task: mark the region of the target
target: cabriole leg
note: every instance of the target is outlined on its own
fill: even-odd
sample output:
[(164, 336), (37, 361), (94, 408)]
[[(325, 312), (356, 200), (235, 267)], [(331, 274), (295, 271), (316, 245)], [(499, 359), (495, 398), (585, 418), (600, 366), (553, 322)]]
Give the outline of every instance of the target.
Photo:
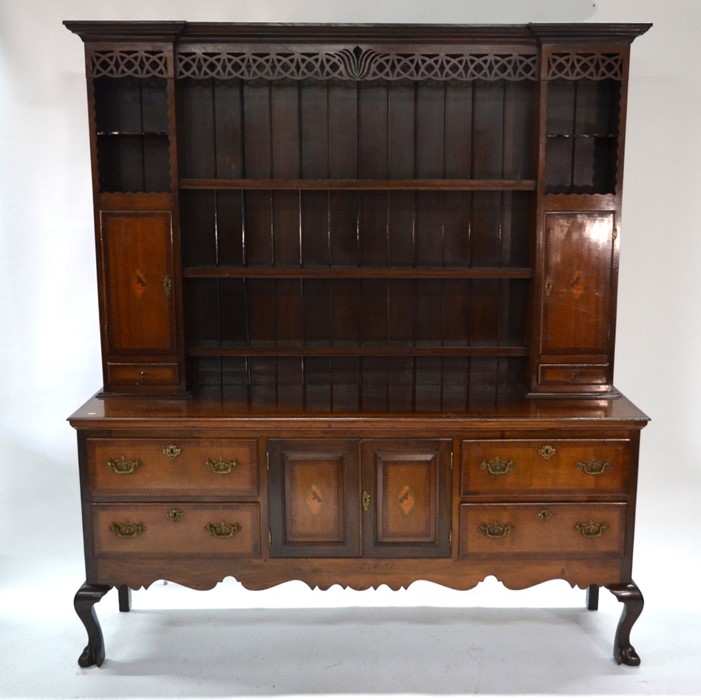
[(111, 586), (101, 585), (92, 585), (85, 582), (77, 592), (74, 599), (74, 607), (88, 634), (88, 643), (78, 660), (80, 667), (87, 667), (95, 665), (100, 666), (104, 660), (105, 656), (104, 642), (101, 628), (94, 607), (111, 588)]
[(606, 586), (611, 592), (624, 606), (616, 631), (614, 643), (614, 658), (617, 663), (632, 666), (639, 666), (640, 658), (630, 642), (630, 633), (632, 628), (642, 611), (644, 604), (642, 593), (634, 583), (620, 584)]

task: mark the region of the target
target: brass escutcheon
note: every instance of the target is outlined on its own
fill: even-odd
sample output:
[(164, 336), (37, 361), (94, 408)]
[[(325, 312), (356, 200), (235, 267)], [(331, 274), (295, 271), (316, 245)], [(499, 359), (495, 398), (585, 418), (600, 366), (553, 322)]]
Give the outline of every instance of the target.
[(597, 458), (593, 458), (590, 460), (582, 460), (577, 463), (577, 468), (585, 474), (590, 475), (599, 475), (607, 471), (611, 468), (611, 463), (607, 460), (602, 460)]
[(207, 459), (204, 464), (207, 469), (214, 474), (218, 474), (223, 475), (228, 474), (234, 471), (238, 468), (239, 464), (238, 460), (226, 460), (220, 457), (214, 460)]
[(484, 523), (480, 525), (479, 530), (483, 535), (492, 539), (498, 539), (505, 538), (511, 531), (513, 525), (509, 523), (504, 524), (495, 521), (491, 524)]
[(167, 516), (171, 521), (175, 522), (179, 522), (184, 516), (184, 511), (178, 508), (173, 508), (167, 512)]
[(114, 522), (108, 529), (116, 536), (124, 538), (130, 538), (138, 536), (144, 533), (145, 527), (143, 523), (132, 523), (128, 521), (121, 523)]
[(163, 277), (163, 286), (166, 296), (170, 296), (172, 289), (173, 283), (171, 278), (167, 275)]
[(369, 510), (371, 503), (371, 497), (370, 495), (367, 491), (363, 491), (362, 496), (362, 506), (364, 511), (366, 512)]
[(241, 531), (241, 525), (238, 523), (227, 523), (223, 520), (219, 523), (210, 522), (203, 528), (213, 536), (219, 538), (229, 538)]
[(547, 277), (545, 281), (545, 293), (547, 297), (550, 297), (552, 293), (553, 289), (553, 283), (551, 278)]
[(537, 517), (541, 523), (545, 523), (549, 521), (552, 517), (552, 512), (551, 512), (547, 510), (542, 510), (537, 513)]
[(172, 459), (176, 458), (181, 454), (182, 450), (177, 446), (173, 444), (169, 444), (163, 449), (163, 453), (168, 457)]
[(497, 457), (493, 460), (485, 460), (480, 464), (480, 469), (487, 472), (491, 475), (498, 476), (507, 474), (515, 468), (516, 464), (514, 460), (504, 461)]
[(574, 527), (582, 536), (589, 538), (595, 538), (601, 536), (610, 526), (606, 523), (595, 523), (592, 519), (586, 523), (576, 523)]
[(538, 450), (539, 454), (545, 459), (548, 460), (554, 456), (556, 452), (556, 448), (555, 448), (550, 445), (545, 445)]
[(142, 464), (140, 459), (130, 460), (123, 455), (119, 457), (120, 458), (107, 460), (107, 466), (114, 474), (124, 475), (131, 474), (138, 470)]

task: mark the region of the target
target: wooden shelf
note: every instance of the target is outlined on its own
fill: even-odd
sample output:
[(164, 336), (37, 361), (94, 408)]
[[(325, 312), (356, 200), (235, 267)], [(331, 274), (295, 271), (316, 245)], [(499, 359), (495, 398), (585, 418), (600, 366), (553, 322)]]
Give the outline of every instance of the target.
[(428, 346), (422, 347), (374, 345), (322, 346), (305, 346), (301, 345), (287, 346), (237, 346), (208, 344), (188, 347), (188, 355), (192, 357), (240, 357), (244, 356), (259, 357), (418, 357), (527, 357), (527, 347), (518, 345), (502, 346)]
[(184, 268), (184, 278), (202, 279), (249, 278), (322, 279), (532, 279), (532, 268), (522, 267), (456, 268), (374, 267), (249, 267), (225, 266), (201, 266)]
[(255, 179), (251, 178), (231, 179), (210, 179), (187, 178), (179, 180), (181, 189), (228, 190), (306, 190), (325, 191), (329, 190), (354, 191), (393, 191), (398, 190), (431, 191), (435, 190), (452, 191), (535, 191), (537, 181), (529, 179), (282, 179)]
[(162, 131), (135, 131), (113, 130), (109, 131), (105, 130), (95, 132), (98, 137), (163, 137), (167, 138), (169, 136), (168, 132)]
[(546, 138), (555, 139), (614, 139), (618, 138), (618, 135), (614, 133), (549, 133)]

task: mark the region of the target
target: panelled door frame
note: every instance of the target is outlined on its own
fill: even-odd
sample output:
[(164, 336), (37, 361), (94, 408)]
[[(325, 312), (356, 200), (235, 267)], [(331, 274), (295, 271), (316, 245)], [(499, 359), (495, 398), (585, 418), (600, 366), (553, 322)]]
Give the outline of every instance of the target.
[(364, 494), (363, 533), (363, 552), (366, 557), (418, 558), (447, 557), (451, 556), (451, 440), (417, 440), (408, 441), (364, 440), (361, 444), (361, 458)]

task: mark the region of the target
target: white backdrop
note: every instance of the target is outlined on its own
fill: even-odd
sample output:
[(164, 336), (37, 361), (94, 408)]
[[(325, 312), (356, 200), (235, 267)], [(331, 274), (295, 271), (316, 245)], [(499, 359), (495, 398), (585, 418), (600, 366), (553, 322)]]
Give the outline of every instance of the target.
[[(484, 0), (480, 2), (465, 0), (197, 0), (0, 0), (0, 587), (9, 591), (67, 576), (78, 586), (83, 579), (75, 439), (64, 419), (101, 385), (91, 195), (82, 42), (60, 25), (63, 19), (180, 19), (197, 21), (519, 23), (529, 22), (654, 22), (653, 29), (634, 43), (632, 55), (615, 377), (617, 386), (653, 418), (642, 439), (635, 576), (650, 606), (698, 606), (690, 596), (671, 593), (684, 581), (690, 586), (701, 559), (697, 515), (701, 492), (701, 421), (697, 405), (701, 390), (701, 365), (695, 356), (701, 341), (700, 283), (701, 237), (697, 220), (701, 185), (701, 82), (698, 71), (701, 60), (701, 3), (695, 0)], [(310, 595), (293, 586), (284, 599), (290, 606)], [(416, 594), (434, 598), (430, 588)]]

